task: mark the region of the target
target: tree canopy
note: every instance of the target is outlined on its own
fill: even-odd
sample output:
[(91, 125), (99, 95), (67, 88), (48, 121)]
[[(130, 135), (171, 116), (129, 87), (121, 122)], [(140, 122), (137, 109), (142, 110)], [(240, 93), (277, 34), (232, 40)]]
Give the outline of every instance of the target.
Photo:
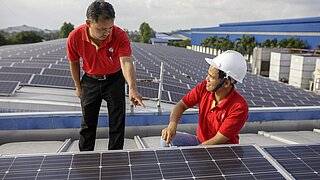
[(150, 27), (148, 23), (144, 22), (140, 25), (139, 31), (140, 35), (140, 42), (143, 43), (150, 43), (150, 39), (153, 37), (155, 37), (155, 31)]
[(37, 32), (33, 31), (23, 31), (18, 33), (17, 32), (14, 36), (13, 35), (10, 39), (13, 44), (19, 44), (32, 43), (41, 42), (43, 39)]
[(59, 31), (60, 38), (67, 38), (70, 32), (74, 29), (74, 25), (73, 24), (64, 22), (64, 23), (60, 29), (60, 33)]
[(6, 45), (8, 43), (7, 40), (4, 35), (0, 33), (0, 47), (2, 45)]

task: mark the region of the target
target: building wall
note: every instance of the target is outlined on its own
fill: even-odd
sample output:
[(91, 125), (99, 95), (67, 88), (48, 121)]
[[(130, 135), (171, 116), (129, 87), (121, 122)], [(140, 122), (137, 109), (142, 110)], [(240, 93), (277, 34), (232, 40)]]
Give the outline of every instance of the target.
[(191, 29), (191, 45), (200, 45), (202, 41), (208, 37), (213, 36), (224, 37), (228, 36), (231, 41), (235, 41), (236, 38), (240, 38), (244, 35), (254, 36), (258, 44), (259, 43), (263, 43), (267, 39), (271, 39), (275, 38), (279, 41), (284, 38), (296, 37), (297, 38), (304, 41), (309, 45), (309, 49), (316, 49), (318, 44), (320, 44), (320, 17), (316, 17), (312, 18), (307, 18), (293, 19), (283, 20), (263, 21), (251, 22), (235, 23), (231, 23), (221, 24), (217, 27), (203, 28), (195, 28)]

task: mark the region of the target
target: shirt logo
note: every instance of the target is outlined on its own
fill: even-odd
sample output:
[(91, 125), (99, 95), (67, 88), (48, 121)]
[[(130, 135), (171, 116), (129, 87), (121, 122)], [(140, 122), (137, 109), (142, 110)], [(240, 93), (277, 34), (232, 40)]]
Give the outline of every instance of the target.
[(113, 52), (113, 48), (111, 46), (109, 49), (109, 52)]

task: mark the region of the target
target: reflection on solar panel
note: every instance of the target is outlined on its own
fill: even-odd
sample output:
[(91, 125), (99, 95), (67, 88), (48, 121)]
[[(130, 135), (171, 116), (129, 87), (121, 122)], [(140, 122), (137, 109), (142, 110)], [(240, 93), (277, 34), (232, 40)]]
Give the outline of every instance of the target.
[(7, 81), (0, 81), (0, 95), (9, 95), (13, 94), (19, 85), (19, 82)]
[(36, 156), (4, 157), (0, 158), (0, 178), (7, 179), (23, 178), (28, 179), (44, 179), (48, 180), (55, 179), (107, 179), (136, 180), (157, 179), (161, 180), (166, 179), (253, 179), (285, 179), (279, 171), (266, 159), (259, 152), (254, 146), (232, 146), (228, 147), (201, 147), (173, 148), (154, 150), (132, 151), (110, 151), (103, 153), (84, 153), (56, 155)]
[(267, 147), (263, 149), (268, 153), (287, 171), (296, 179), (302, 179), (300, 180), (310, 179), (320, 179), (320, 145), (291, 145), (293, 146), (273, 147)]

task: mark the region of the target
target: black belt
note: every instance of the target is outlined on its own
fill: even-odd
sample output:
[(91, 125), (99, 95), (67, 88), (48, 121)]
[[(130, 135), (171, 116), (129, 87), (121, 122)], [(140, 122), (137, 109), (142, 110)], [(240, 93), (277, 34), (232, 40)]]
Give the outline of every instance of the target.
[(107, 78), (112, 76), (118, 73), (119, 71), (118, 72), (111, 74), (103, 75), (99, 76), (93, 75), (86, 73), (85, 74), (86, 76), (97, 80), (106, 80)]

